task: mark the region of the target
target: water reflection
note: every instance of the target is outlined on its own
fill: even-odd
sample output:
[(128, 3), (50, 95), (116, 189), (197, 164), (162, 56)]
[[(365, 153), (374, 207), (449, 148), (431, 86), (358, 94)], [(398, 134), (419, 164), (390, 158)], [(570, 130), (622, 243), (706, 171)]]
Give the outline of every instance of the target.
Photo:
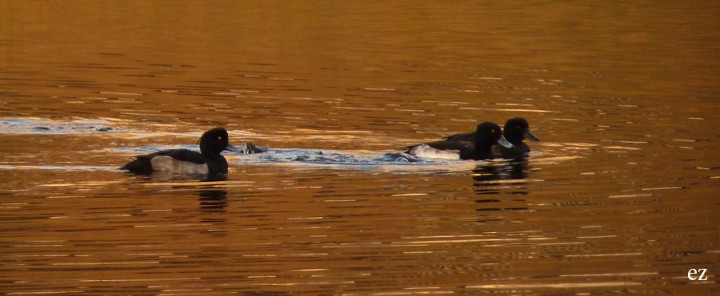
[(226, 181), (228, 176), (224, 174), (180, 174), (172, 173), (161, 171), (153, 171), (150, 175), (144, 176), (141, 175), (136, 177), (149, 181), (154, 182), (162, 182), (185, 181), (198, 181), (203, 182)]
[[(501, 165), (494, 163), (478, 165), (473, 171), (472, 177), (474, 182), (474, 190), (478, 197), (476, 201), (477, 205), (476, 211), (479, 213), (478, 222), (482, 223), (503, 221), (503, 217), (498, 212), (506, 211), (528, 210), (527, 201), (523, 196), (528, 195), (528, 162), (526, 158), (518, 158), (508, 163)], [(511, 196), (519, 196), (514, 198)]]
[(201, 210), (207, 212), (224, 212), (228, 204), (227, 197), (228, 192), (225, 190), (200, 190), (198, 193), (199, 197), (199, 201)]
[(186, 191), (189, 189), (195, 189), (200, 188), (197, 192), (200, 210), (204, 212), (224, 212), (228, 205), (228, 201), (227, 197), (228, 193), (225, 189), (218, 188), (218, 182), (222, 183), (227, 180), (227, 175), (223, 174), (195, 175), (197, 174), (172, 174), (165, 172), (154, 172), (147, 176), (135, 176), (145, 182), (152, 183), (163, 187), (168, 186), (174, 191)]
[[(251, 295), (286, 294), (406, 295), (427, 294), (667, 294), (696, 295), (717, 293), (716, 282), (688, 282), (688, 268), (714, 268), (720, 249), (717, 224), (718, 160), (717, 155), (720, 65), (718, 3), (706, 0), (687, 3), (672, 1), (622, 3), (535, 1), (519, 6), (500, 1), (416, 2), (266, 2), (222, 1), (220, 6), (188, 1), (85, 2), (70, 9), (61, 1), (4, 1), (0, 13), (4, 39), (0, 44), (0, 144), (0, 233), (2, 291), (11, 295), (80, 294)], [(552, 141), (533, 143), (532, 163), (496, 162), (478, 167), (473, 162), (391, 163), (374, 154), (460, 131), (480, 120), (500, 121), (524, 115)], [(227, 181), (155, 175), (147, 180), (109, 171), (135, 153), (177, 148), (195, 148), (197, 128), (226, 125), (233, 139), (261, 140), (279, 152), (228, 157), (232, 169)], [(472, 180), (466, 172), (476, 169)]]
[[(526, 158), (518, 158), (504, 165), (498, 165), (494, 163), (478, 165), (473, 171), (473, 176), (475, 191), (477, 195), (492, 194), (498, 194), (502, 193), (509, 194), (516, 194), (527, 195), (527, 181), (521, 181), (528, 178), (528, 162)], [(514, 186), (508, 186), (505, 184), (511, 184)]]

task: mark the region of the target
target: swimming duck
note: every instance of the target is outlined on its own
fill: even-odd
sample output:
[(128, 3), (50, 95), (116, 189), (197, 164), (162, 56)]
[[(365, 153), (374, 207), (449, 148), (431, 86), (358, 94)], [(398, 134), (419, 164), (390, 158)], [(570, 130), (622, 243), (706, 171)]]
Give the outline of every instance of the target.
[[(493, 146), (492, 151), (496, 154), (503, 156), (505, 158), (514, 158), (525, 155), (530, 152), (529, 146), (522, 141), (526, 138), (533, 141), (540, 141), (540, 138), (536, 136), (530, 131), (528, 122), (523, 118), (516, 117), (508, 120), (505, 124), (503, 130), (503, 136), (514, 146), (511, 148), (506, 147), (503, 145), (497, 145)], [(475, 132), (465, 133), (448, 136), (444, 139), (455, 141), (468, 141), (474, 136)]]
[(184, 174), (204, 174), (208, 175), (227, 174), (228, 170), (228, 164), (225, 158), (220, 153), (225, 150), (238, 152), (240, 150), (229, 143), (227, 131), (223, 128), (213, 128), (203, 133), (200, 139), (200, 153), (185, 149), (175, 149), (165, 150), (145, 155), (136, 156), (134, 160), (124, 165), (119, 169), (128, 171), (131, 173), (143, 175), (149, 175), (156, 171), (161, 172)]
[(512, 148), (512, 144), (502, 135), (500, 128), (497, 124), (490, 122), (485, 122), (478, 125), (475, 132), (471, 133), (473, 135), (467, 140), (447, 140), (434, 142), (412, 146), (407, 149), (406, 153), (420, 157), (449, 159), (478, 160), (492, 158), (492, 146), (497, 143), (505, 147)]
[(524, 139), (528, 139), (534, 141), (540, 141), (540, 138), (535, 135), (530, 131), (528, 122), (523, 118), (512, 118), (505, 123), (503, 130), (503, 134), (508, 141), (513, 144), (514, 148), (509, 148), (496, 145), (493, 148), (493, 152), (500, 155), (504, 158), (515, 158), (524, 156), (530, 152), (530, 148), (527, 144), (523, 142)]

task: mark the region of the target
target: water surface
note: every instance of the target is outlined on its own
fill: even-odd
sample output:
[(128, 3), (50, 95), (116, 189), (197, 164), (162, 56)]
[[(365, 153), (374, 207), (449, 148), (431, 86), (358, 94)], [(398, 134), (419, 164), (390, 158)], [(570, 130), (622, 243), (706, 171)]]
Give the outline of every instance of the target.
[[(718, 211), (720, 96), (720, 5), (713, 1), (682, 3), (633, 2), (608, 4), (598, 3), (531, 2), (521, 5), (490, 2), (434, 3), (394, 2), (333, 3), (204, 1), (131, 3), (125, 1), (49, 2), (6, 1), (0, 4), (0, 198), (0, 292), (10, 295), (67, 294), (142, 295), (312, 294), (379, 295), (445, 294), (538, 295), (644, 294), (717, 295), (720, 248)], [(525, 117), (542, 142), (531, 142), (532, 154), (525, 161), (454, 162), (430, 160), (402, 164), (382, 157), (410, 145), (473, 129), (481, 121), (503, 122), (517, 116)], [(135, 155), (167, 148), (194, 148), (202, 131), (224, 125), (235, 145), (248, 141), (271, 148), (267, 155), (227, 155), (231, 168), (226, 180), (133, 177), (114, 170)], [(690, 269), (707, 268), (708, 281), (690, 281), (686, 275)]]

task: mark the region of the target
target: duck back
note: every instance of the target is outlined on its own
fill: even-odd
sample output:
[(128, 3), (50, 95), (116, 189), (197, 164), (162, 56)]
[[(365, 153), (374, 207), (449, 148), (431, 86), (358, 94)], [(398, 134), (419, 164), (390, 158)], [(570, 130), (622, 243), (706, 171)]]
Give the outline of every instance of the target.
[[(154, 171), (160, 170), (165, 171), (173, 171), (180, 169), (179, 165), (182, 166), (181, 162), (187, 163), (191, 166), (196, 165), (204, 166), (207, 170), (207, 160), (203, 155), (197, 152), (184, 149), (173, 149), (156, 152), (151, 154), (136, 156), (134, 160), (126, 164), (119, 169), (126, 170), (132, 173), (137, 174), (149, 175)], [(191, 170), (195, 171), (198, 169), (193, 169)]]

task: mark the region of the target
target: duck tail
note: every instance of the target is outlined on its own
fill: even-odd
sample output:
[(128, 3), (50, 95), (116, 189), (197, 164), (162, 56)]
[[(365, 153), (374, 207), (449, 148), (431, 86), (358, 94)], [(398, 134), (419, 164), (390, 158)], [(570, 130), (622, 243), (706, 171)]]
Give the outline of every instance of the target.
[(417, 144), (415, 145), (405, 146), (400, 149), (404, 152), (402, 153), (405, 153), (410, 154), (412, 150), (421, 145), (422, 144)]
[(118, 169), (121, 170), (125, 170), (131, 173), (138, 174), (143, 174), (148, 175), (152, 173), (152, 165), (149, 158), (143, 157), (136, 157), (133, 161), (129, 162)]

